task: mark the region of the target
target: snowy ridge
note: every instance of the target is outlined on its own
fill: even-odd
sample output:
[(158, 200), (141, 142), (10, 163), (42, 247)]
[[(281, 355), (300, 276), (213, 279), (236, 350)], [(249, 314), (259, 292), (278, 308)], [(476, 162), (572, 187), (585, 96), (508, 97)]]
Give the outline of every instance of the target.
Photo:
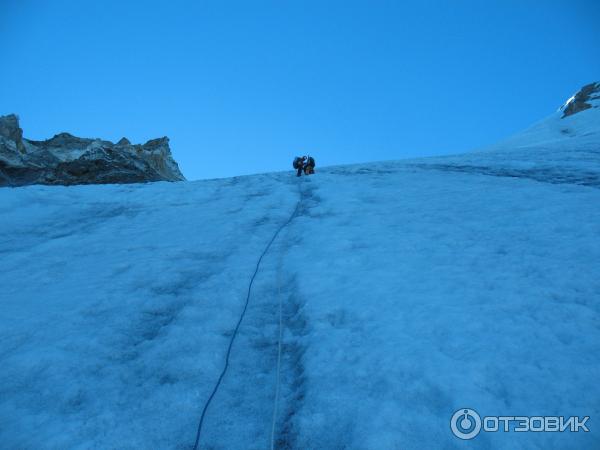
[(499, 176), (528, 178), (543, 182), (577, 184), (600, 187), (600, 109), (594, 100), (594, 106), (566, 117), (559, 111), (519, 133), (490, 147), (466, 154), (422, 159), (414, 163), (417, 167), (486, 174)]
[[(280, 290), (282, 302), (281, 383), (275, 430), (275, 449), (383, 449), (462, 448), (465, 444), (450, 433), (449, 418), (458, 408), (472, 407), (482, 415), (590, 415), (590, 433), (482, 433), (467, 445), (474, 448), (515, 449), (600, 448), (595, 418), (600, 417), (600, 271), (600, 205), (597, 108), (590, 108), (562, 119), (556, 115), (493, 148), (467, 155), (325, 168), (312, 177), (297, 178), (290, 172), (196, 182), (67, 187), (39, 186), (0, 190), (0, 237), (2, 304), (0, 319), (0, 442), (4, 448), (44, 449), (69, 448), (192, 448), (203, 408), (223, 370), (223, 361), (246, 299), (249, 303), (231, 349), (230, 364), (204, 418), (200, 449), (262, 449), (270, 447), (277, 372)], [(291, 221), (301, 187), (303, 199)]]
[(578, 92), (568, 99), (566, 103), (559, 109), (563, 114), (563, 118), (591, 108), (596, 108), (600, 106), (600, 82), (594, 82), (582, 87)]

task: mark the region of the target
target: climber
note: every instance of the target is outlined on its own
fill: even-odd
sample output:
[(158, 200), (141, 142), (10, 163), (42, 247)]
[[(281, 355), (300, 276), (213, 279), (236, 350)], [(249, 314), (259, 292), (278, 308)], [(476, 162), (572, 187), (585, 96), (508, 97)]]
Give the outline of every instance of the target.
[(304, 168), (306, 161), (306, 156), (298, 157), (298, 156), (294, 158), (293, 165), (294, 169), (297, 169), (297, 176), (300, 177)]
[(306, 162), (304, 166), (304, 171), (305, 175), (310, 175), (315, 173), (314, 169), (315, 167), (315, 161), (313, 157), (309, 156), (305, 157), (307, 158)]

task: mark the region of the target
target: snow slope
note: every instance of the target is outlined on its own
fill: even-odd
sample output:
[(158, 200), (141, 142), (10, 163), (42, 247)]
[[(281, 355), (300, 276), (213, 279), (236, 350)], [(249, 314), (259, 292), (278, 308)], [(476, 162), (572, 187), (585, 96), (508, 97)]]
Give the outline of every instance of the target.
[[(276, 448), (310, 449), (535, 448), (599, 448), (600, 386), (600, 158), (598, 109), (590, 109), (564, 119), (554, 117), (499, 147), (461, 156), (328, 168), (309, 178), (296, 178), (291, 172), (198, 182), (66, 187), (34, 186), (0, 190), (1, 313), (0, 318), (0, 447), (8, 449), (192, 448), (202, 408), (223, 366), (223, 358), (242, 307), (257, 259), (277, 229), (300, 207), (264, 257), (252, 289), (248, 310), (233, 346), (229, 371), (208, 410), (200, 441), (201, 449), (269, 448), (276, 375), (279, 298), (283, 303), (283, 337), (280, 398), (276, 418)], [(590, 415), (589, 433), (482, 433), (470, 442), (452, 436), (449, 421), (455, 409), (471, 407), (483, 415)], [(560, 132), (564, 125), (575, 134)]]
[(431, 158), (426, 158), (429, 168), (436, 163), (441, 170), (458, 170), (468, 172), (486, 173), (491, 175), (523, 177), (551, 183), (570, 183), (600, 187), (600, 100), (592, 102), (593, 108), (562, 118), (562, 110), (558, 111), (527, 129), (493, 146), (461, 155)]

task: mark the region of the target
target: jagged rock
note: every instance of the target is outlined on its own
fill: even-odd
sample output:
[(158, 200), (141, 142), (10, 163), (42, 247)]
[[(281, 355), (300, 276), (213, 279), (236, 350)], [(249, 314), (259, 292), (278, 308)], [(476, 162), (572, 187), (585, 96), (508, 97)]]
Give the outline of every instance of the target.
[(124, 137), (116, 144), (99, 139), (80, 138), (67, 133), (61, 133), (44, 141), (36, 141), (23, 139), (18, 117), (14, 115), (0, 116), (0, 186), (19, 186), (31, 184), (59, 184), (64, 185), (110, 183), (131, 183), (155, 181), (178, 181), (185, 180), (172, 156), (167, 137), (152, 140), (143, 145), (133, 145)]
[(4, 116), (0, 116), (0, 136), (6, 139), (6, 140), (14, 142), (17, 150), (22, 153), (26, 150), (25, 149), (22, 140), (22, 130), (19, 126), (19, 118), (14, 114)]
[(9, 115), (0, 117), (0, 135), (8, 139), (15, 141), (22, 139), (22, 131), (19, 126), (19, 120), (17, 116), (13, 114)]
[(600, 82), (595, 82), (584, 86), (572, 97), (560, 108), (563, 112), (563, 118), (572, 115), (590, 108), (600, 106)]
[(131, 143), (125, 136), (118, 141), (116, 145), (119, 146), (127, 146), (131, 145)]

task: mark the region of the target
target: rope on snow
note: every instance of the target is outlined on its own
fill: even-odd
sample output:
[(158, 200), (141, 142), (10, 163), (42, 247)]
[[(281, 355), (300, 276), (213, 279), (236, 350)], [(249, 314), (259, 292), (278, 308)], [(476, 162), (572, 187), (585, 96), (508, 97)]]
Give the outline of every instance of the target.
[[(219, 388), (228, 369), (232, 347), (248, 307), (254, 281), (258, 273), (262, 261), (272, 245), (282, 230), (289, 225), (296, 216), (300, 207), (302, 196), (301, 190), (299, 185), (300, 196), (293, 211), (285, 222), (277, 229), (259, 257), (249, 283), (244, 305), (233, 333), (230, 339), (225, 358), (223, 368), (209, 397), (204, 405), (198, 425), (195, 442), (192, 450), (197, 450), (199, 444), (204, 421), (208, 408)], [(276, 396), (275, 402), (278, 402), (279, 390), (279, 378), (280, 370), (281, 348), (282, 319), (281, 304), (281, 299), (279, 295), (280, 307), (280, 320), (277, 377)], [(276, 414), (276, 409), (273, 415), (273, 422), (271, 440), (271, 446), (273, 449), (274, 441)]]

